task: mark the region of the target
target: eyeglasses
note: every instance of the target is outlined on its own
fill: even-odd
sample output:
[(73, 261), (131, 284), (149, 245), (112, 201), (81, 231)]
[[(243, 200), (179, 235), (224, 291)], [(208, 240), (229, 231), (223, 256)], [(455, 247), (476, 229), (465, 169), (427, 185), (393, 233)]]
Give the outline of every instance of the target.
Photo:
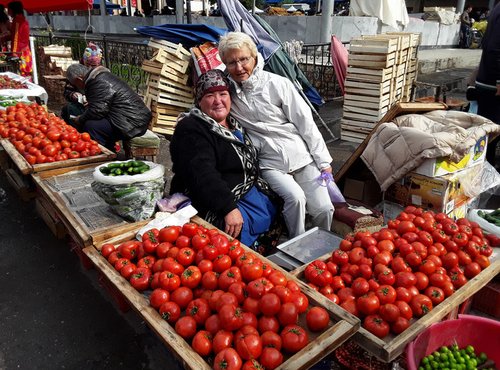
[(229, 62), (226, 64), (227, 68), (232, 69), (236, 68), (237, 64), (241, 64), (239, 65), (243, 67), (246, 66), (253, 58), (251, 57), (245, 57), (238, 60), (233, 61)]

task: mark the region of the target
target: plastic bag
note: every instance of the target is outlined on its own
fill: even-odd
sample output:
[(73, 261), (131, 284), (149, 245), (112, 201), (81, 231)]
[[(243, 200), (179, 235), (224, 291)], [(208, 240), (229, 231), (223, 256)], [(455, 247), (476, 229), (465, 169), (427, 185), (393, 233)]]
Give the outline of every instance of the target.
[(318, 183), (319, 182), (321, 186), (326, 186), (332, 203), (345, 203), (346, 201), (340, 190), (335, 182), (331, 173), (323, 171), (318, 179)]
[(133, 175), (111, 176), (106, 176), (101, 173), (99, 168), (110, 164), (107, 163), (97, 167), (94, 172), (94, 181), (91, 185), (93, 190), (110, 205), (115, 212), (126, 219), (134, 222), (150, 218), (154, 213), (157, 201), (162, 198), (164, 189), (164, 166), (151, 162), (145, 162), (152, 168), (142, 174)]

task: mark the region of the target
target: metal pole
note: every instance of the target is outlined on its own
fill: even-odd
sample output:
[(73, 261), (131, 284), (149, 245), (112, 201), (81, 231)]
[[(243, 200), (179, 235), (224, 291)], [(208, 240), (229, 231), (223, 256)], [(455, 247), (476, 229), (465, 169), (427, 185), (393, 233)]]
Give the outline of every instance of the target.
[(320, 43), (326, 43), (330, 42), (331, 36), (332, 23), (332, 19), (334, 7), (334, 0), (324, 0), (322, 5), (321, 26), (320, 39)]
[(182, 0), (176, 0), (176, 23), (179, 24), (183, 24), (184, 6), (184, 1)]
[(131, 0), (127, 0), (127, 12), (128, 16), (132, 16), (131, 4)]
[(32, 54), (32, 68), (33, 82), (38, 85), (38, 75), (37, 66), (36, 55), (37, 55), (34, 44), (35, 37), (31, 36), (29, 38), (30, 43), (30, 47)]
[(187, 24), (191, 24), (192, 23), (191, 12), (191, 0), (186, 0), (186, 10), (187, 20)]
[(256, 1), (254, 0), (252, 2), (252, 15), (256, 15), (255, 14)]
[(104, 17), (107, 15), (106, 4), (105, 0), (100, 0), (100, 15)]
[(457, 2), (457, 6), (456, 13), (460, 14), (463, 13), (465, 5), (465, 0), (458, 0)]

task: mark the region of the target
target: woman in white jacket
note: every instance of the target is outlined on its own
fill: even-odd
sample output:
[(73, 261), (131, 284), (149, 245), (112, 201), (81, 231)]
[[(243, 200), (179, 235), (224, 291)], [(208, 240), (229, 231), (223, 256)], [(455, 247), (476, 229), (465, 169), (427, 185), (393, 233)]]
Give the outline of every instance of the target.
[(294, 237), (305, 232), (305, 218), (306, 210), (311, 215), (313, 225), (330, 230), (334, 209), (325, 186), (318, 181), (322, 171), (332, 173), (330, 164), (332, 160), (325, 143), (313, 119), (312, 112), (291, 81), (286, 78), (263, 70), (264, 61), (251, 38), (246, 34), (238, 32), (231, 32), (221, 38), (219, 44), (219, 53), (226, 66), (231, 82), (232, 107), (231, 112), (234, 116), (247, 130), (258, 152), (259, 164), (262, 171), (262, 176), (276, 193), (284, 199), (283, 213), (290, 237)]

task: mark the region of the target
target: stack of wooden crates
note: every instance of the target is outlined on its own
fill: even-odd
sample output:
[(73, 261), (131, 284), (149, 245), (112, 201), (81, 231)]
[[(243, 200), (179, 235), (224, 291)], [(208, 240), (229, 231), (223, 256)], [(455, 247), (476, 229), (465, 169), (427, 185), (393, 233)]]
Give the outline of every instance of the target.
[(48, 46), (43, 46), (39, 48), (39, 59), (40, 75), (42, 75), (41, 83), (45, 88), (49, 96), (50, 101), (61, 104), (65, 102), (63, 94), (66, 82), (66, 78), (65, 76), (67, 68), (71, 65), (80, 62), (72, 59), (72, 52), (71, 48), (60, 45), (50, 45)]
[(361, 143), (373, 129), (377, 123), (392, 106), (397, 103), (410, 101), (412, 87), (417, 75), (417, 50), (420, 43), (420, 34), (408, 33), (389, 33), (381, 35), (365, 36), (351, 40), (349, 49), (348, 64), (345, 86), (343, 117), (341, 121), (341, 139), (348, 141)]
[(152, 131), (163, 134), (172, 135), (174, 130), (177, 118), (180, 113), (189, 110), (194, 104), (193, 88), (187, 85), (189, 76), (187, 72), (191, 56), (190, 52), (183, 48), (182, 44), (174, 44), (168, 41), (151, 39), (148, 45), (156, 49), (153, 58), (149, 60), (145, 60), (142, 65), (142, 69), (149, 73), (145, 98), (145, 103), (151, 110), (153, 114)]

